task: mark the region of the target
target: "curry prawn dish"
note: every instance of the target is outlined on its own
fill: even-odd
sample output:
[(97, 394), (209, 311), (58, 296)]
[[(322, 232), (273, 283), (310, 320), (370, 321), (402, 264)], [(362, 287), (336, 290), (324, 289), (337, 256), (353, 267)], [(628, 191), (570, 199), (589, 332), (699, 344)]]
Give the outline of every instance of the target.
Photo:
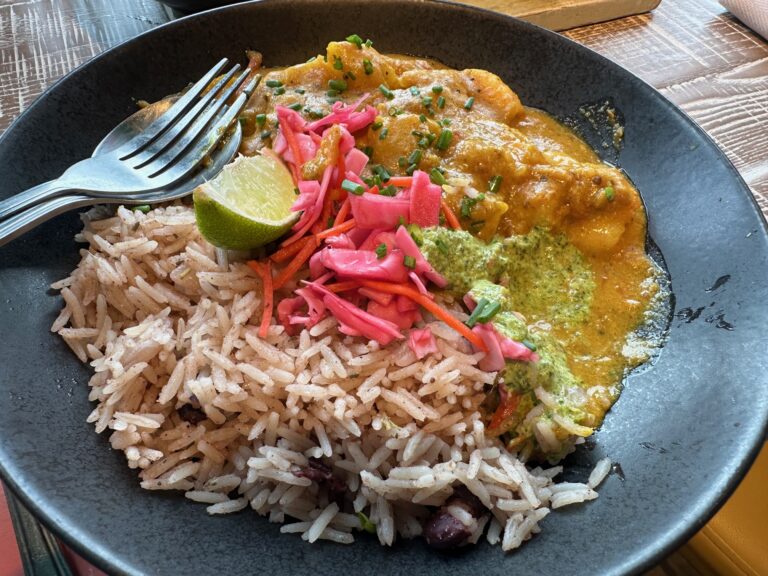
[(372, 532), (382, 544), (420, 536), (435, 548), (452, 548), (482, 539), (511, 551), (539, 531), (539, 523), (551, 510), (597, 498), (596, 486), (610, 473), (610, 460), (600, 460), (586, 483), (557, 482), (561, 459), (594, 432), (619, 394), (624, 374), (649, 359), (660, 344), (667, 292), (662, 271), (645, 252), (646, 220), (639, 194), (620, 171), (604, 163), (576, 135), (543, 112), (524, 107), (515, 93), (494, 74), (481, 70), (452, 70), (430, 60), (379, 53), (355, 34), (305, 63), (285, 68), (262, 68), (261, 54), (249, 53), (251, 70), (263, 76), (240, 121), (244, 136), (232, 173), (247, 167), (268, 193), (257, 209), (273, 209), (281, 190), (290, 192), (286, 218), (263, 221), (245, 238), (238, 219), (223, 227), (221, 199), (204, 186), (195, 193), (195, 207), (182, 203), (85, 215), (80, 263), (70, 276), (56, 283), (66, 305), (52, 327), (94, 372), (89, 384), (95, 407), (89, 419), (138, 472), (143, 489), (180, 491), (215, 515), (250, 508), (310, 542), (323, 539), (350, 544), (360, 532)]

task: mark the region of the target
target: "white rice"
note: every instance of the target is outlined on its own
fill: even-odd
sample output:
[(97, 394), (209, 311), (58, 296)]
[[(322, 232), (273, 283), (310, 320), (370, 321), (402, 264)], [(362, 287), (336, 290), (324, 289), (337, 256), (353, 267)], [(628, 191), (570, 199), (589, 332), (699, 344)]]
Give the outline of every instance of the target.
[[(248, 507), (282, 525), (281, 532), (298, 534), (309, 543), (322, 539), (349, 544), (363, 524), (353, 511), (369, 518), (382, 545), (420, 535), (431, 506), (439, 506), (463, 483), (489, 510), (477, 520), (459, 506), (452, 513), (473, 531), (468, 541), (476, 543), (487, 529), (487, 541), (510, 551), (539, 531), (539, 522), (553, 509), (597, 498), (596, 488), (610, 473), (611, 461), (601, 459), (585, 484), (553, 482), (561, 467), (529, 469), (495, 437), (486, 436), (480, 409), (484, 386), (494, 381), (495, 374), (481, 371), (468, 344), (442, 322), (426, 319), (437, 339), (439, 351), (419, 361), (401, 340), (386, 347), (341, 335), (333, 317), (293, 336), (275, 324), (263, 340), (256, 334), (261, 314), (260, 281), (244, 263), (223, 261), (196, 230), (192, 208), (176, 205), (141, 213), (120, 207), (114, 217), (95, 221), (85, 216), (86, 228), (77, 238), (89, 243), (76, 270), (52, 286), (60, 290), (65, 306), (52, 325), (79, 358), (93, 367), (90, 398), (98, 404), (88, 419), (99, 432), (109, 429), (112, 448), (124, 451), (128, 465), (139, 470), (140, 485), (147, 490), (181, 490), (189, 500), (205, 504), (208, 514), (234, 513)], [(303, 477), (310, 458), (319, 458), (346, 490), (341, 500), (326, 485)], [(554, 442), (550, 429), (536, 430), (542, 442)], [(582, 434), (582, 428), (565, 419), (560, 424)], [(552, 401), (546, 391), (536, 390), (543, 403)]]

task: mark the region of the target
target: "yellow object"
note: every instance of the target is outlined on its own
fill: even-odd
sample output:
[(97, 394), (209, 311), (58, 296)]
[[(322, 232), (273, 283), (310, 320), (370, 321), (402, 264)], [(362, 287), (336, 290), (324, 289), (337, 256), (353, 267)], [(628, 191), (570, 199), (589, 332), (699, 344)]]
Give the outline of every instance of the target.
[(282, 236), (296, 220), (298, 214), (290, 209), (296, 198), (293, 181), (290, 172), (276, 157), (264, 155), (249, 157), (241, 156), (226, 166), (214, 179), (199, 186), (193, 193), (197, 223), (202, 235), (215, 246), (235, 250), (247, 250), (261, 246)]
[(687, 546), (692, 551), (716, 573), (731, 576), (761, 576), (768, 575), (768, 444), (766, 444), (748, 474), (733, 495), (711, 521), (691, 539)]

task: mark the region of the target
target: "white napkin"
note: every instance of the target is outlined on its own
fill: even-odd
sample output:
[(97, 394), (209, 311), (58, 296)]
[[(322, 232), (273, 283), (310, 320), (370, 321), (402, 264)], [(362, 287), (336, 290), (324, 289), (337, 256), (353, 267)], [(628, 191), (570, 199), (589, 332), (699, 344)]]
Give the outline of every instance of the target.
[(768, 0), (719, 0), (722, 5), (747, 26), (768, 40)]

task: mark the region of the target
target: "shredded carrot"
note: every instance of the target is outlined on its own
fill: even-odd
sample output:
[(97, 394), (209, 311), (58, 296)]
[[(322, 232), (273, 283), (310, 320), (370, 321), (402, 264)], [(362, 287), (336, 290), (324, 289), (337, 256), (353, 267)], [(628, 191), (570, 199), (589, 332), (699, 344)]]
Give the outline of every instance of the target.
[(258, 333), (260, 338), (266, 338), (272, 318), (274, 299), (273, 284), (271, 262), (268, 260), (264, 263), (252, 260), (246, 263), (261, 277), (263, 285), (263, 298), (264, 306), (261, 324)]
[(377, 195), (379, 194), (379, 189), (378, 185), (374, 185), (374, 186), (370, 188), (365, 192), (367, 193)]
[(323, 207), (319, 221), (323, 229), (328, 228), (333, 225), (328, 223), (332, 216), (333, 206), (333, 201), (332, 194), (326, 193), (323, 204)]
[(351, 210), (351, 202), (347, 197), (342, 204), (335, 218), (332, 229), (345, 221)]
[(446, 221), (450, 227), (456, 230), (461, 230), (461, 226), (459, 221), (455, 214), (445, 200), (441, 200), (441, 207), (443, 212), (445, 216)]
[(325, 288), (334, 293), (343, 292), (353, 290), (359, 288), (360, 286), (359, 282), (355, 281), (345, 281), (343, 282), (339, 282), (325, 286)]
[(354, 219), (350, 219), (343, 223), (328, 229), (316, 234), (316, 239), (321, 240), (333, 236), (335, 236), (346, 232), (352, 229), (356, 224)]
[(364, 286), (383, 292), (405, 296), (425, 308), (435, 316), (440, 319), (463, 336), (482, 351), (487, 352), (487, 348), (481, 337), (470, 330), (466, 325), (456, 318), (427, 296), (423, 295), (415, 289), (406, 284), (397, 284), (385, 282), (368, 280), (361, 280), (360, 283)]
[(273, 262), (278, 263), (284, 262), (299, 252), (307, 242), (316, 242), (316, 238), (312, 236), (307, 236), (291, 244), (281, 248), (271, 255), (270, 258)]
[(274, 289), (279, 289), (284, 286), (309, 259), (316, 248), (316, 242), (307, 242), (297, 254), (295, 258), (284, 268), (280, 272), (274, 281)]
[(410, 187), (414, 178), (406, 176), (407, 177), (391, 177), (385, 184), (392, 185), (398, 187)]
[(280, 119), (279, 124), (285, 138), (292, 152), (294, 158), (294, 162), (292, 166), (292, 170), (296, 184), (298, 184), (300, 177), (299, 169), (302, 163), (302, 158), (299, 145), (294, 133), (287, 121)]

